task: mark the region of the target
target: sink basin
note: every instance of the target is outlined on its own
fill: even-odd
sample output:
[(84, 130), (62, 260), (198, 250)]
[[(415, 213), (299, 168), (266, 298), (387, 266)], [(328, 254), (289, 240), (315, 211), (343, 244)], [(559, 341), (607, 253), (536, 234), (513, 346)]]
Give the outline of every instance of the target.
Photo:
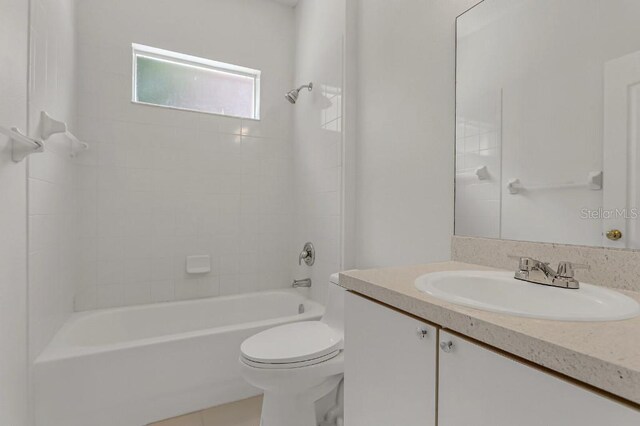
[(418, 278), (415, 282), (417, 289), (431, 296), (456, 304), (483, 310), (525, 317), (553, 320), (576, 321), (608, 321), (628, 319), (640, 315), (640, 305), (630, 297), (609, 289), (582, 283), (580, 289), (564, 289), (530, 283), (514, 279), (512, 272), (486, 271), (452, 271), (427, 274)]

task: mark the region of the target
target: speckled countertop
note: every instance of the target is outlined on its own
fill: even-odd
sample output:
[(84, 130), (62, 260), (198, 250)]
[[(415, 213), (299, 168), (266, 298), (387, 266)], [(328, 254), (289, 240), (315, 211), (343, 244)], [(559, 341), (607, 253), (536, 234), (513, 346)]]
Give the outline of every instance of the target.
[[(413, 286), (416, 277), (433, 272), (460, 270), (491, 270), (492, 268), (457, 262), (446, 262), (420, 266), (354, 271), (345, 272), (340, 275), (340, 283), (343, 287), (423, 319), (539, 365), (623, 398), (636, 404), (640, 404), (640, 316), (630, 320), (607, 322), (572, 322), (532, 319), (494, 313), (452, 304), (422, 293)], [(617, 290), (639, 301), (640, 293)]]

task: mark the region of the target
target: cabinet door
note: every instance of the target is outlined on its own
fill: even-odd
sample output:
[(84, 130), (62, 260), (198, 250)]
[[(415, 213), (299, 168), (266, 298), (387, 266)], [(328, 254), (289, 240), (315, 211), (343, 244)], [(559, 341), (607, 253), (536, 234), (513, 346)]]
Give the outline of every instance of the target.
[(436, 379), (437, 329), (423, 322), (352, 293), (347, 293), (345, 303), (345, 426), (435, 426), (436, 409)]
[(492, 351), (459, 337), (440, 331), (440, 341), (446, 345), (451, 342), (451, 347), (441, 348), (439, 367), (439, 426), (636, 426), (640, 425), (640, 412), (581, 387)]

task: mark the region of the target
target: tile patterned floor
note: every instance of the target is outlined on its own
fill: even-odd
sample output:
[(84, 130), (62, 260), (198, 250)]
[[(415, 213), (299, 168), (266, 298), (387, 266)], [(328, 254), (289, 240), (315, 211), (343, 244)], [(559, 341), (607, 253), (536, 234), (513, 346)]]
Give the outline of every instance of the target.
[(208, 409), (202, 411), (155, 423), (147, 426), (259, 426), (260, 422), (260, 415), (262, 404), (262, 396), (252, 398)]

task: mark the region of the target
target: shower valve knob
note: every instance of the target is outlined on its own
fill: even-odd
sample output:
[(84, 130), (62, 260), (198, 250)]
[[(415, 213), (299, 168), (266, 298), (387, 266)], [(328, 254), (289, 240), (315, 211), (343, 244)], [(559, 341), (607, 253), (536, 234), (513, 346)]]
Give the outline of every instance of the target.
[(299, 266), (304, 261), (307, 266), (312, 266), (315, 262), (315, 248), (311, 242), (307, 242), (304, 246), (302, 251), (299, 256)]

